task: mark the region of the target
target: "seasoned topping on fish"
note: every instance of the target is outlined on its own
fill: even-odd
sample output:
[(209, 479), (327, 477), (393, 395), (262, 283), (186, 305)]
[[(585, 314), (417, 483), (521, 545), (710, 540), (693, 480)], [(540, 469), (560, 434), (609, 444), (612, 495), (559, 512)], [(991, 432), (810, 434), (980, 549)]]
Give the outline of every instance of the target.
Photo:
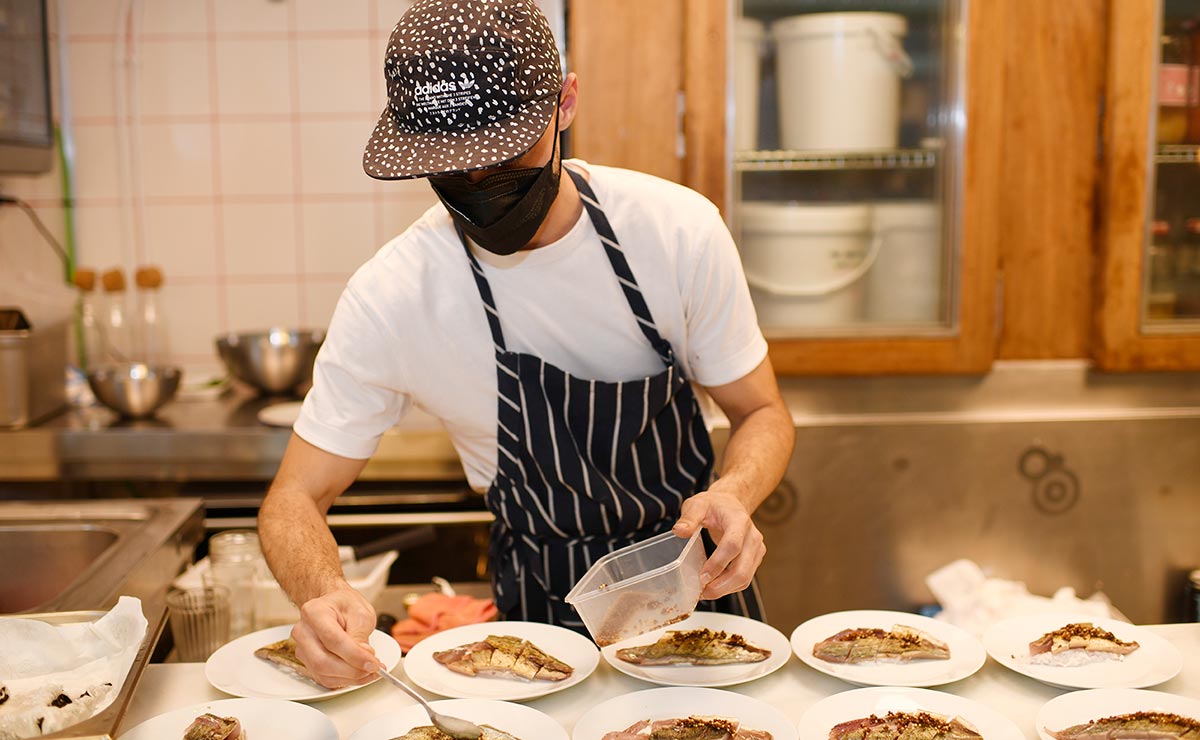
[(659, 720), (642, 720), (624, 730), (606, 733), (601, 740), (772, 740), (772, 735), (765, 731), (741, 728), (738, 721), (725, 718), (690, 716), (686, 718)]
[(669, 630), (653, 644), (617, 650), (616, 655), (621, 661), (642, 665), (716, 665), (760, 662), (769, 657), (771, 652), (748, 643), (741, 635), (701, 628), (687, 631)]
[(816, 658), (833, 663), (857, 663), (885, 659), (908, 661), (921, 659), (942, 660), (950, 658), (949, 645), (920, 630), (902, 625), (895, 625), (889, 631), (878, 628), (846, 629), (814, 645), (813, 654)]
[(883, 718), (875, 715), (842, 723), (833, 727), (829, 734), (829, 740), (981, 740), (981, 736), (977, 730), (958, 717), (949, 718), (929, 712), (920, 711), (916, 712), (888, 712)]
[(567, 678), (574, 672), (571, 666), (549, 655), (525, 639), (509, 636), (489, 635), (486, 640), (434, 653), (433, 658), (451, 670), (469, 676), (484, 674), (496, 674), (506, 677), (518, 677), (527, 680), (561, 681)]
[(254, 655), (285, 671), (289, 672), (309, 681), (316, 682), (312, 674), (296, 655), (296, 644), (293, 639), (289, 638), (278, 642), (270, 644), (255, 650)]
[[(418, 726), (403, 735), (390, 739), (393, 740), (452, 740), (451, 736), (432, 726)], [(515, 736), (486, 724), (479, 725), (483, 732), (480, 740), (519, 740)]]
[(1172, 713), (1141, 711), (1089, 721), (1084, 724), (1076, 725), (1056, 732), (1046, 727), (1046, 732), (1058, 740), (1117, 740), (1121, 738), (1136, 738), (1160, 740), (1200, 740), (1200, 721)]
[(185, 732), (183, 740), (247, 740), (247, 736), (241, 727), (239, 720), (234, 717), (222, 717), (207, 713), (196, 718)]
[(1121, 655), (1129, 654), (1140, 647), (1137, 642), (1127, 642), (1117, 639), (1113, 633), (1097, 627), (1090, 623), (1072, 623), (1048, 633), (1029, 644), (1030, 655), (1036, 655), (1048, 652), (1055, 655), (1073, 649), (1082, 649), (1088, 651), (1113, 653)]
[(61, 708), (72, 703), (71, 698), (64, 693), (60, 693), (49, 701), (49, 706)]

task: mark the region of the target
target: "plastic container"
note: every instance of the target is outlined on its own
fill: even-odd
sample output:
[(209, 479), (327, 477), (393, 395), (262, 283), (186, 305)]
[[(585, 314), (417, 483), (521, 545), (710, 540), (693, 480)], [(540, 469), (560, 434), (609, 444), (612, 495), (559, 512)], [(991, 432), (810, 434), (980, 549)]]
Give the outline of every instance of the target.
[(696, 608), (702, 590), (699, 575), (706, 557), (698, 532), (686, 540), (667, 532), (613, 552), (596, 561), (564, 599), (577, 610), (593, 639), (602, 647), (684, 619)]
[(735, 28), (734, 63), (734, 150), (753, 150), (759, 148), (757, 143), (759, 100), (759, 90), (761, 75), (762, 53), (765, 35), (765, 28), (762, 22), (751, 18), (737, 17)]
[(888, 13), (852, 12), (806, 14), (781, 19), (771, 26), (777, 49), (777, 71), (781, 145), (784, 149), (821, 150), (890, 149), (897, 147), (900, 113), (900, 79), (911, 75), (912, 61), (903, 50), (902, 41), (908, 30), (904, 16)]
[(879, 255), (867, 276), (866, 316), (873, 322), (900, 323), (936, 323), (941, 318), (942, 278), (941, 219), (938, 205), (929, 201), (896, 201), (875, 203), (872, 210), (873, 231), (881, 240)]
[[(230, 530), (214, 535), (209, 542), (209, 582), (227, 587), (232, 595), (240, 595), (255, 587), (258, 576), (266, 567), (256, 530)], [(237, 598), (230, 603), (230, 638), (239, 637), (256, 630), (256, 599)]]
[(782, 202), (746, 201), (740, 207), (742, 261), (761, 325), (774, 328), (839, 326), (863, 320), (865, 312), (865, 277), (879, 254), (881, 239), (872, 237), (871, 206), (862, 204), (836, 203), (813, 205)]

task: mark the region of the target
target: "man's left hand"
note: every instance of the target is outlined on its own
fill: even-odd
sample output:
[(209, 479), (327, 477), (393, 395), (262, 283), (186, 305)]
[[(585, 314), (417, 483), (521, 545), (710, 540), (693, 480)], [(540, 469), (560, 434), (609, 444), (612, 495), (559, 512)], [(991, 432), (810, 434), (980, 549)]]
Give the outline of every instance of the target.
[(680, 518), (673, 528), (674, 535), (687, 539), (699, 528), (708, 529), (717, 547), (702, 568), (700, 576), (703, 587), (701, 598), (712, 599), (740, 591), (749, 585), (766, 552), (762, 534), (754, 524), (745, 504), (734, 495), (710, 488), (683, 501)]

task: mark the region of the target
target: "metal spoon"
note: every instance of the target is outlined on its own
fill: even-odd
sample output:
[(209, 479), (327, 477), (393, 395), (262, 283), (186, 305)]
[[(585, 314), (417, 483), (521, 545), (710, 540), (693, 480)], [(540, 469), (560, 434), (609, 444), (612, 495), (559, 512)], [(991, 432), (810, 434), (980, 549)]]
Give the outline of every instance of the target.
[(482, 736), (483, 731), (480, 727), (466, 720), (445, 716), (432, 709), (422, 696), (402, 681), (382, 668), (378, 668), (377, 673), (418, 701), (425, 710), (436, 728), (456, 740), (479, 740)]

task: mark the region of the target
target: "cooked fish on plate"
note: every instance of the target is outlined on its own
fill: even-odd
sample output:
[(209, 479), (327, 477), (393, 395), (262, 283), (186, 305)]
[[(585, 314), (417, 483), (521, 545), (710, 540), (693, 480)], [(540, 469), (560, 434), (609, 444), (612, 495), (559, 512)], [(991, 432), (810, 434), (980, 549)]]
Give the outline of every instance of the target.
[(1141, 647), (1136, 641), (1121, 641), (1113, 633), (1086, 622), (1070, 623), (1048, 633), (1029, 643), (1030, 656), (1048, 653), (1055, 655), (1071, 650), (1082, 650), (1094, 653), (1107, 653), (1119, 655), (1127, 655)]
[(739, 663), (754, 663), (764, 661), (771, 655), (771, 651), (748, 643), (742, 635), (705, 628), (669, 631), (652, 644), (616, 650), (617, 659), (640, 665), (723, 665)]
[(1057, 740), (1115, 740), (1139, 738), (1143, 740), (1200, 740), (1200, 721), (1173, 713), (1150, 711), (1139, 711), (1094, 720), (1055, 731), (1046, 727), (1046, 732)]
[(467, 676), (490, 675), (528, 680), (561, 681), (571, 676), (574, 668), (548, 654), (526, 639), (507, 635), (488, 635), (484, 640), (433, 653), (434, 660), (453, 671)]
[[(454, 740), (451, 736), (432, 726), (418, 726), (401, 735), (390, 740)], [(520, 740), (513, 735), (485, 724), (479, 726), (483, 732), (480, 740)]]
[(918, 629), (898, 624), (889, 629), (875, 628), (855, 628), (845, 629), (813, 646), (813, 657), (832, 663), (861, 663), (882, 660), (912, 661), (917, 660), (947, 660), (951, 657), (949, 645)]
[(296, 643), (291, 637), (269, 644), (255, 650), (253, 655), (266, 661), (279, 669), (315, 683), (313, 676), (306, 666), (296, 655)]
[(981, 740), (982, 736), (973, 726), (958, 717), (946, 717), (929, 711), (903, 712), (889, 711), (882, 717), (873, 714), (867, 717), (843, 722), (833, 727), (829, 733), (829, 740)]
[(623, 730), (610, 732), (604, 735), (602, 740), (772, 740), (772, 734), (766, 731), (742, 728), (738, 720), (716, 717), (689, 716), (684, 718), (657, 720), (641, 720)]
[(197, 717), (186, 730), (182, 740), (248, 740), (248, 735), (244, 731), (237, 717), (223, 717), (209, 713), (205, 713)]

